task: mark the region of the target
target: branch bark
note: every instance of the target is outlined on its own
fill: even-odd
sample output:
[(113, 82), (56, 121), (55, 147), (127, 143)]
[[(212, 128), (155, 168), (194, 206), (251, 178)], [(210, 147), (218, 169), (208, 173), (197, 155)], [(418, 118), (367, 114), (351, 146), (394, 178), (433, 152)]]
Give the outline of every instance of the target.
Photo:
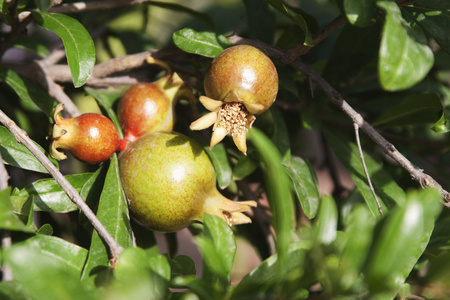
[(101, 237), (109, 247), (111, 255), (112, 261), (117, 261), (119, 254), (123, 251), (123, 247), (118, 243), (99, 220), (87, 204), (83, 200), (77, 191), (46, 156), (33, 142), (28, 136), (26, 132), (16, 125), (14, 121), (9, 118), (1, 109), (0, 112), (0, 122), (5, 125), (8, 130), (12, 133), (17, 141), (25, 146), (39, 161), (53, 177), (55, 180), (62, 188), (67, 195), (77, 207), (87, 218)]
[(233, 44), (247, 44), (259, 48), (272, 58), (279, 60), (283, 63), (288, 65), (301, 72), (309, 78), (313, 82), (326, 94), (333, 104), (337, 105), (352, 121), (355, 124), (391, 158), (410, 174), (411, 178), (419, 183), (423, 188), (428, 187), (437, 189), (441, 194), (443, 198), (445, 207), (450, 208), (450, 195), (435, 179), (413, 164), (376, 130), (367, 122), (363, 119), (361, 115), (357, 112), (344, 100), (343, 96), (315, 71), (305, 64), (299, 61), (291, 62), (289, 57), (285, 51), (274, 46), (268, 45), (261, 42), (247, 39), (237, 36), (230, 36), (229, 39)]

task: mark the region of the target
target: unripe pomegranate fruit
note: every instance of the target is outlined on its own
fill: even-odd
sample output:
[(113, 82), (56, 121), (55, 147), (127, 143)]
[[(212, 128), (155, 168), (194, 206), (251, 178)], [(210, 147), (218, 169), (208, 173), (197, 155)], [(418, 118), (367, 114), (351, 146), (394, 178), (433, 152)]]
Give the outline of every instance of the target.
[(122, 184), (133, 217), (144, 226), (152, 230), (166, 232), (176, 231), (188, 226), (194, 221), (202, 221), (204, 213), (212, 214), (220, 217), (231, 225), (235, 224), (250, 223), (251, 219), (242, 213), (257, 205), (255, 201), (244, 201), (236, 202), (228, 199), (219, 193), (216, 187), (216, 178), (214, 168), (207, 154), (197, 142), (187, 136), (174, 132), (158, 132), (145, 135), (130, 144), (119, 154), (119, 171)]
[(132, 86), (124, 93), (119, 102), (118, 107), (118, 118), (124, 133), (124, 139), (128, 141), (133, 141), (145, 134), (158, 131), (172, 131), (174, 124), (174, 107), (177, 94), (180, 88), (184, 83), (177, 73), (172, 73), (169, 66), (163, 62), (158, 60), (152, 59), (149, 63), (157, 64), (166, 69), (167, 75), (156, 81), (151, 83), (139, 83)]
[(117, 130), (111, 120), (101, 114), (93, 113), (86, 113), (74, 118), (64, 118), (58, 114), (65, 108), (62, 104), (58, 104), (53, 111), (53, 125), (51, 131), (51, 136), (53, 140), (50, 147), (50, 155), (56, 159), (61, 160), (68, 158), (65, 154), (56, 149), (68, 150), (75, 158), (88, 163), (98, 163), (109, 159), (114, 152), (123, 150), (126, 146), (126, 142), (120, 138)]
[(204, 82), (205, 96), (200, 96), (200, 102), (211, 112), (197, 120), (190, 125), (191, 130), (202, 130), (214, 124), (210, 146), (211, 148), (218, 143), (230, 132), (234, 142), (240, 151), (246, 154), (246, 133), (255, 120), (255, 115), (263, 112), (269, 108), (275, 100), (278, 90), (278, 77), (276, 68), (270, 59), (262, 52), (254, 47), (246, 45), (237, 45), (229, 48), (220, 53), (212, 62), (205, 76)]

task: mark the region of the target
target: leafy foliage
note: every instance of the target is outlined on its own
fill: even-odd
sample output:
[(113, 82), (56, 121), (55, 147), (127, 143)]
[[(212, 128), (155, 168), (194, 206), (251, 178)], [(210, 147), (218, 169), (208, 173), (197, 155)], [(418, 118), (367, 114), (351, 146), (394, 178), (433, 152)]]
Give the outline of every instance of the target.
[[(258, 1), (254, 0), (169, 2), (155, 1), (127, 7), (110, 7), (111, 1), (86, 2), (85, 8), (67, 3), (53, 7), (53, 1), (0, 1), (0, 21), (3, 29), (0, 33), (0, 108), (33, 139), (43, 153), (47, 153), (49, 117), (62, 92), (69, 96), (82, 112), (101, 112), (112, 120), (122, 135), (116, 112), (118, 99), (129, 85), (138, 81), (154, 81), (161, 76), (158, 68), (148, 65), (142, 57), (153, 55), (161, 59), (180, 75), (186, 83), (184, 90), (203, 96), (203, 77), (212, 59), (235, 43), (252, 43), (263, 50), (271, 49), (280, 55), (274, 59), (281, 83), (276, 103), (258, 118), (248, 133), (248, 156), (238, 153), (229, 137), (211, 150), (205, 143), (210, 132), (192, 133), (188, 127), (196, 115), (207, 112), (185, 92), (175, 108), (177, 114), (175, 130), (191, 136), (203, 144), (214, 165), (219, 188), (230, 197), (258, 201), (258, 207), (251, 212), (252, 224), (231, 227), (220, 218), (206, 214), (203, 221), (177, 233), (154, 233), (143, 228), (130, 216), (119, 176), (118, 153), (100, 165), (85, 165), (72, 157), (60, 163), (49, 157), (90, 208), (114, 239), (124, 248), (118, 257), (112, 257), (111, 249), (54, 178), (50, 178), (45, 168), (5, 126), (0, 126), (0, 153), (10, 178), (0, 176), (0, 183), (7, 182), (9, 186), (0, 192), (0, 230), (2, 237), (0, 299), (271, 299), (346, 298), (405, 299), (409, 297), (446, 298), (450, 296), (448, 269), (450, 236), (448, 232), (450, 213), (442, 203), (442, 195), (432, 188), (424, 189), (400, 166), (388, 162), (385, 146), (361, 136), (364, 160), (373, 189), (369, 185), (351, 121), (338, 107), (333, 106), (323, 91), (291, 65), (292, 54), (301, 49), (301, 62), (313, 68), (340, 93), (343, 98), (412, 162), (445, 186), (448, 177), (449, 149), (446, 134), (449, 130), (450, 82), (450, 2), (446, 0), (393, 1), (385, 0)], [(379, 200), (383, 215), (379, 213), (374, 194)], [(57, 53), (65, 49), (65, 58)]]

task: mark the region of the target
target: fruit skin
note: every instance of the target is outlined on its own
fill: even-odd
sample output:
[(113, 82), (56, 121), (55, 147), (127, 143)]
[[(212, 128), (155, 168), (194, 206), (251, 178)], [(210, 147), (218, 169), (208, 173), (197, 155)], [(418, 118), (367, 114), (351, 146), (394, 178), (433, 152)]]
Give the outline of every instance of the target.
[(174, 132), (159, 132), (145, 135), (127, 146), (119, 155), (119, 169), (121, 181), (125, 192), (132, 215), (140, 224), (152, 230), (165, 232), (176, 231), (188, 226), (194, 221), (202, 221), (204, 212), (218, 215), (230, 224), (238, 224), (252, 222), (249, 218), (240, 212), (250, 210), (250, 206), (256, 206), (256, 202), (252, 201), (234, 202), (221, 195), (216, 188), (216, 180), (214, 168), (207, 154), (197, 142), (187, 136)]
[(131, 86), (122, 96), (119, 102), (117, 114), (124, 134), (124, 139), (131, 142), (143, 135), (148, 133), (160, 131), (172, 131), (175, 117), (174, 112), (174, 107), (179, 96), (186, 92), (186, 89), (181, 89), (184, 83), (177, 73), (171, 71), (170, 67), (162, 61), (150, 57), (146, 60), (151, 64), (156, 64), (165, 69), (166, 75), (154, 82), (140, 83)]
[[(261, 113), (269, 108), (275, 100), (278, 92), (278, 78), (277, 71), (273, 63), (263, 52), (256, 48), (248, 45), (238, 45), (226, 49), (222, 52), (214, 59), (205, 76), (204, 83), (204, 87), (206, 96), (212, 99), (228, 102), (242, 101), (251, 114), (256, 114)], [(237, 96), (238, 99), (226, 99)], [(253, 108), (252, 104), (259, 105)], [(237, 94), (235, 96), (229, 92)]]
[(200, 101), (210, 112), (189, 125), (191, 130), (202, 130), (214, 124), (210, 145), (210, 149), (230, 133), (234, 142), (240, 151), (246, 154), (246, 133), (256, 119), (255, 115), (266, 111), (275, 101), (278, 90), (278, 77), (276, 69), (271, 60), (262, 52), (254, 47), (246, 45), (237, 45), (229, 48), (220, 53), (212, 62), (205, 76), (204, 82), (205, 96), (200, 96)]
[(55, 158), (59, 160), (66, 159), (66, 155), (56, 149), (58, 148), (67, 150), (76, 158), (85, 162), (95, 164), (109, 159), (114, 152), (123, 150), (126, 146), (126, 142), (120, 138), (117, 129), (110, 119), (100, 114), (94, 113), (86, 113), (74, 118), (65, 118), (59, 115), (59, 111), (63, 110), (63, 105), (60, 104), (55, 107), (53, 117), (54, 122), (51, 133), (53, 140), (50, 147), (50, 154)]
[(118, 115), (119, 121), (124, 132), (125, 139), (129, 141), (133, 141), (144, 134), (156, 131), (169, 131), (173, 129), (173, 117), (171, 101), (160, 89), (155, 83), (138, 83), (129, 88), (123, 95), (118, 105)]

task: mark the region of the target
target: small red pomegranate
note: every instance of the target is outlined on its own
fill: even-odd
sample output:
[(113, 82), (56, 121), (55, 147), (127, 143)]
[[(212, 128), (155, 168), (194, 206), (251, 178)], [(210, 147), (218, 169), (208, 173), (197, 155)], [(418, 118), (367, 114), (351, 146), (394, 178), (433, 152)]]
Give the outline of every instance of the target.
[(201, 130), (213, 125), (213, 132), (210, 144), (210, 148), (221, 141), (226, 135), (230, 133), (236, 145), (240, 151), (246, 154), (246, 133), (255, 120), (255, 115), (266, 111), (275, 100), (278, 90), (278, 77), (276, 68), (270, 59), (262, 52), (254, 47), (246, 45), (237, 45), (229, 48), (220, 53), (212, 62), (206, 74), (204, 81), (205, 96), (200, 96), (200, 102), (211, 112), (197, 120), (190, 125), (190, 130)]
[(68, 150), (74, 157), (84, 162), (95, 164), (109, 159), (114, 152), (123, 150), (126, 146), (126, 142), (120, 138), (117, 129), (110, 119), (100, 114), (94, 113), (86, 113), (74, 118), (64, 118), (58, 114), (65, 108), (61, 103), (54, 107), (53, 116), (53, 124), (51, 132), (51, 136), (53, 140), (50, 147), (50, 155), (56, 159), (61, 160), (68, 158), (65, 154), (56, 149)]
[(170, 67), (162, 61), (152, 59), (149, 63), (157, 64), (166, 69), (167, 75), (155, 82), (149, 83), (139, 83), (132, 86), (124, 93), (119, 102), (118, 107), (118, 118), (124, 133), (124, 139), (127, 141), (133, 141), (145, 134), (158, 131), (172, 131), (174, 124), (174, 107), (177, 94), (180, 88), (184, 83), (177, 73), (171, 73)]
[(223, 219), (230, 225), (250, 223), (251, 219), (242, 213), (256, 206), (256, 201), (232, 201), (223, 196), (216, 188), (216, 178), (214, 168), (207, 154), (196, 141), (184, 135), (174, 132), (158, 132), (145, 135), (130, 144), (119, 155), (119, 171), (122, 184), (133, 217), (144, 226), (152, 230), (165, 232), (176, 231), (188, 226), (194, 221), (202, 221), (204, 212), (215, 215)]

